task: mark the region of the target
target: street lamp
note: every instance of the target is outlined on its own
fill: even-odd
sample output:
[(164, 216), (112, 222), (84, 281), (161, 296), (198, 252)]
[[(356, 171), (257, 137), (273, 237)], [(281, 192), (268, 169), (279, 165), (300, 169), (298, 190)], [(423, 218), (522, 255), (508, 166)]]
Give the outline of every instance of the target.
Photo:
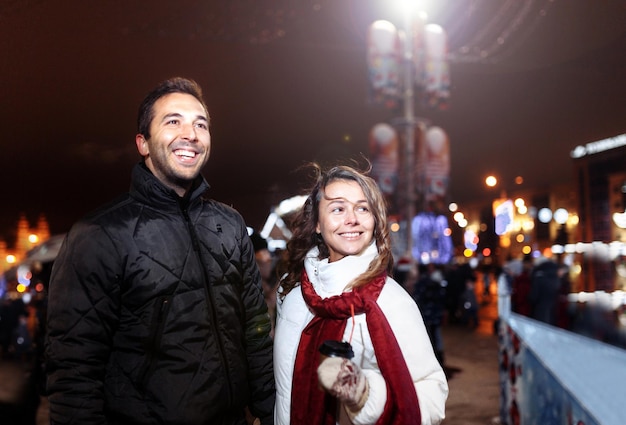
[[(416, 193), (419, 189), (425, 200), (427, 179), (426, 172), (419, 176), (422, 187), (416, 188), (416, 136), (422, 138), (425, 132), (425, 120), (416, 116), (415, 112), (416, 90), (420, 89), (423, 96), (429, 100), (430, 106), (436, 106), (446, 101), (448, 96), (449, 76), (447, 70), (445, 33), (440, 26), (432, 24), (426, 25), (426, 13), (417, 10), (417, 1), (404, 1), (403, 27), (399, 32), (390, 21), (376, 21), (370, 25), (368, 41), (368, 65), (374, 100), (389, 107), (396, 107), (401, 101), (402, 115), (397, 121), (403, 128), (404, 163), (403, 167), (405, 199), (406, 246), (405, 257), (412, 262), (413, 231), (411, 222), (416, 215)], [(425, 153), (421, 150), (420, 157)]]
[(491, 175), (490, 174), (487, 178), (486, 176), (485, 183), (486, 185), (491, 188), (496, 186), (497, 184), (497, 179), (495, 176)]

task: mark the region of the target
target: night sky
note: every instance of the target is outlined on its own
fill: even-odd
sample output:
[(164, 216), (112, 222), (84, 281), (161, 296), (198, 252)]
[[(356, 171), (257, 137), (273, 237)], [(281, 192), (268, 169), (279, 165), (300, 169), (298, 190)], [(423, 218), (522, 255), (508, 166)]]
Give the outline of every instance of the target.
[[(260, 228), (272, 206), (282, 199), (298, 194), (304, 181), (296, 168), (310, 160), (325, 162), (358, 157), (368, 152), (368, 132), (378, 122), (389, 122), (400, 113), (369, 103), (366, 61), (367, 28), (375, 19), (388, 19), (400, 26), (399, 14), (387, 0), (222, 0), (138, 1), (119, 0), (0, 0), (0, 144), (0, 175), (2, 182), (0, 209), (0, 238), (12, 245), (18, 216), (24, 212), (33, 225), (41, 212), (47, 216), (53, 234), (66, 232), (75, 220), (128, 188), (131, 168), (139, 159), (134, 143), (137, 106), (145, 94), (161, 80), (174, 76), (192, 77), (202, 85), (211, 116), (212, 154), (204, 173), (212, 188), (213, 197), (237, 208), (251, 226)], [(573, 166), (568, 154), (575, 146), (626, 133), (626, 5), (623, 1), (573, 0), (455, 0), (434, 2), (438, 7), (429, 9), (429, 20), (447, 30), (452, 85), (449, 110), (443, 111), (417, 106), (416, 113), (448, 132), (451, 149), (450, 199), (462, 203), (484, 195), (484, 175), (497, 173), (506, 186), (521, 174), (528, 188), (572, 180)]]

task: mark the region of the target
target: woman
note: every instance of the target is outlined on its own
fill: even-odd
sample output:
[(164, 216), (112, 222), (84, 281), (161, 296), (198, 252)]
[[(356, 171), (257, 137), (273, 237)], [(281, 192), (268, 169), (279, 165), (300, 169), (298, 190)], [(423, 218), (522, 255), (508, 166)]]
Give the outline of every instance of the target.
[[(420, 312), (410, 295), (390, 277), (393, 265), (388, 226), (383, 198), (374, 180), (350, 167), (338, 166), (323, 174), (317, 165), (317, 182), (293, 223), (293, 235), (288, 245), (287, 270), (280, 285), (275, 336), (274, 361), (277, 389), (275, 423), (279, 425), (296, 424), (421, 424), (439, 424), (443, 418), (448, 389), (444, 373), (434, 354)], [(330, 356), (319, 364), (318, 347), (326, 340), (340, 340), (350, 342), (355, 356), (350, 360)]]

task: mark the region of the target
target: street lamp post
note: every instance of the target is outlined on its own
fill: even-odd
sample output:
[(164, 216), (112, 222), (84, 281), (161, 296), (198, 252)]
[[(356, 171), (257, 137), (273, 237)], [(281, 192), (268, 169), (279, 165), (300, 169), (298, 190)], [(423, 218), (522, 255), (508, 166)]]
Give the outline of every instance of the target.
[[(368, 54), (368, 64), (370, 68), (370, 79), (375, 100), (387, 106), (398, 107), (401, 101), (402, 113), (395, 121), (402, 130), (403, 141), (402, 145), (404, 157), (400, 169), (404, 186), (403, 190), (405, 201), (403, 206), (401, 201), (398, 206), (404, 210), (406, 235), (405, 260), (413, 264), (412, 248), (414, 244), (413, 237), (412, 221), (416, 215), (417, 191), (425, 198), (422, 208), (426, 208), (426, 195), (424, 186), (429, 178), (434, 180), (435, 176), (426, 176), (425, 146), (416, 153), (416, 145), (423, 145), (422, 141), (425, 137), (424, 119), (416, 117), (415, 111), (418, 87), (425, 102), (431, 106), (442, 106), (447, 98), (447, 86), (449, 82), (445, 60), (445, 33), (437, 24), (425, 25), (426, 19), (425, 13), (416, 11), (414, 4), (407, 3), (400, 32), (390, 21), (376, 21), (370, 27)], [(433, 173), (443, 170), (442, 162), (437, 162), (435, 166), (427, 169)], [(417, 187), (416, 169), (422, 167), (420, 177), (421, 187)], [(443, 146), (447, 141), (436, 140), (430, 148)], [(437, 175), (439, 183), (443, 182), (441, 175)], [(424, 159), (416, 161), (417, 156)]]
[(415, 175), (414, 171), (415, 163), (415, 126), (414, 97), (414, 73), (413, 48), (412, 13), (404, 13), (404, 28), (405, 34), (403, 46), (403, 66), (404, 76), (403, 97), (403, 119), (405, 127), (405, 164), (406, 170), (405, 174), (406, 182), (406, 229), (407, 233), (406, 238), (407, 242), (406, 253), (406, 258), (413, 264), (412, 245), (413, 245), (412, 228), (412, 219), (415, 215)]

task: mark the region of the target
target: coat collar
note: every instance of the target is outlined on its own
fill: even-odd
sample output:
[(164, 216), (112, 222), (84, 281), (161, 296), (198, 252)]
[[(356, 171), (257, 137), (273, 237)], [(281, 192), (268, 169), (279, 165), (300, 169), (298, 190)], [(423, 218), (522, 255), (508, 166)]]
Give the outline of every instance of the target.
[(173, 208), (178, 210), (181, 205), (188, 205), (202, 197), (209, 188), (209, 186), (205, 179), (200, 174), (194, 181), (193, 188), (186, 197), (180, 198), (174, 190), (164, 185), (147, 167), (143, 161), (135, 165), (132, 171), (131, 178), (130, 194), (134, 198), (145, 204), (165, 209)]
[(304, 262), (307, 273), (317, 293), (323, 298), (330, 296), (341, 294), (347, 285), (357, 277), (366, 271), (372, 261), (378, 253), (375, 240), (359, 255), (353, 255), (347, 256), (338, 261), (329, 263), (328, 258), (322, 259), (318, 258), (319, 252), (317, 247), (312, 248), (307, 255)]

